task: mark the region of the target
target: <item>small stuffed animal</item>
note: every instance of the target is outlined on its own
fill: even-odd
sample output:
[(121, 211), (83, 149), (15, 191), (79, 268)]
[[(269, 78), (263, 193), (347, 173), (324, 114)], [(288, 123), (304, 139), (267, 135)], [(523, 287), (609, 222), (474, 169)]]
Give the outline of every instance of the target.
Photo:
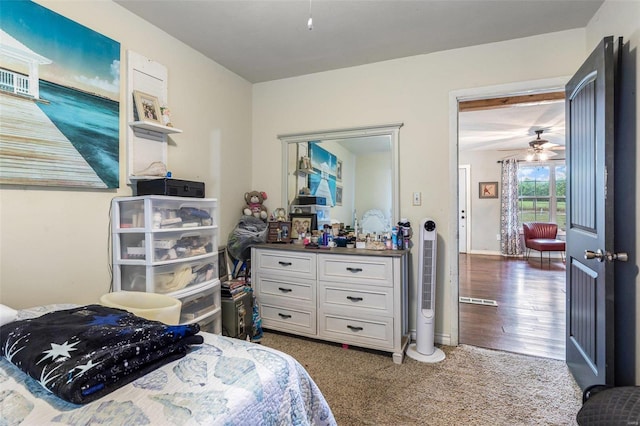
[(268, 217), (267, 210), (263, 203), (267, 198), (267, 194), (264, 192), (255, 191), (245, 192), (244, 198), (247, 205), (243, 209), (243, 214), (247, 216), (252, 216), (266, 221)]

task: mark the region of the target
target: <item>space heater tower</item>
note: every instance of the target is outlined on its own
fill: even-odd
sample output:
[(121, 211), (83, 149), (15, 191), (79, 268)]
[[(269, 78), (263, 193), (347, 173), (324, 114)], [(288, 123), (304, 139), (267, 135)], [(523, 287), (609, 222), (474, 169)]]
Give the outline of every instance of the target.
[(435, 291), (436, 287), (437, 235), (435, 222), (428, 218), (422, 220), (420, 225), (419, 252), (418, 283), (416, 315), (416, 343), (411, 344), (407, 349), (407, 356), (421, 362), (435, 363), (444, 360), (445, 356), (443, 351), (434, 346), (435, 309), (436, 297)]

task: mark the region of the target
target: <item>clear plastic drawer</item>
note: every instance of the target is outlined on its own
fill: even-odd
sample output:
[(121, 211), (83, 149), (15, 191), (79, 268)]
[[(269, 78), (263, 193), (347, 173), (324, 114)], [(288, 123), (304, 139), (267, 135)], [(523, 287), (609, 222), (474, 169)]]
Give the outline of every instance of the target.
[(157, 233), (153, 234), (153, 262), (167, 261), (205, 255), (213, 252), (214, 244), (212, 233), (206, 230), (194, 231), (190, 232), (175, 232)]
[[(169, 293), (181, 290), (187, 287), (194, 286), (218, 278), (218, 258), (217, 253), (215, 255), (202, 260), (157, 266), (127, 265), (120, 265), (121, 277), (120, 285), (122, 290), (127, 291), (146, 291), (160, 293)], [(147, 279), (148, 281), (151, 288), (147, 288)]]
[(216, 334), (222, 334), (221, 319), (221, 310), (218, 311), (199, 321), (198, 322), (201, 331)]
[(117, 220), (116, 227), (120, 229), (134, 228), (161, 229), (188, 228), (214, 225), (214, 216), (216, 201), (212, 199), (186, 199), (182, 197), (152, 196), (142, 196), (144, 197), (120, 198), (116, 199), (115, 206)]
[(221, 306), (220, 297), (219, 286), (216, 286), (209, 289), (186, 296), (179, 297), (182, 303), (180, 319), (180, 323), (187, 323), (198, 322), (207, 317), (215, 310)]
[[(201, 256), (212, 253), (215, 245), (215, 235), (210, 230), (202, 229), (186, 232), (179, 230), (166, 232), (154, 233), (152, 237), (153, 247), (151, 251), (153, 262), (174, 261), (197, 256)], [(119, 238), (119, 260), (146, 260), (146, 242), (144, 233), (132, 232), (134, 233), (121, 233), (115, 234), (115, 238)]]

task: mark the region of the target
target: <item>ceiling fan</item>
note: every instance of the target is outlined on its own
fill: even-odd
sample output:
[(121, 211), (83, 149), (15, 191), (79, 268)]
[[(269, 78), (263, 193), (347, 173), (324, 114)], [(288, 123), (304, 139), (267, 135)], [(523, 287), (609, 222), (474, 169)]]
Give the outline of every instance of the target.
[(566, 148), (563, 146), (550, 143), (548, 140), (540, 138), (544, 130), (540, 129), (535, 131), (537, 138), (529, 142), (529, 149), (527, 150), (526, 161), (544, 161), (548, 159), (557, 155), (556, 150), (563, 150)]

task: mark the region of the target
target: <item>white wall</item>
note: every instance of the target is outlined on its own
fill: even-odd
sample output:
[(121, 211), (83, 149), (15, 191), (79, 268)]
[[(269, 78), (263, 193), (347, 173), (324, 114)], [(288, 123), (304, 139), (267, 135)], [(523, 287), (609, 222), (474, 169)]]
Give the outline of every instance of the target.
[[(640, 106), (640, 97), (637, 90), (640, 85), (640, 76), (638, 59), (640, 44), (640, 1), (615, 1), (609, 0), (604, 3), (586, 27), (586, 39), (589, 52), (605, 37), (611, 35), (615, 37), (622, 36), (625, 42), (623, 61), (623, 69), (627, 72), (622, 76), (625, 81), (624, 106), (630, 115), (624, 116), (624, 126), (635, 134), (635, 145), (633, 140), (623, 142), (627, 145), (626, 152), (636, 160), (628, 160), (636, 176), (625, 176), (621, 185), (620, 195), (627, 200), (616, 203), (616, 207), (623, 204), (626, 211), (620, 212), (623, 219), (631, 212), (635, 212), (635, 220), (631, 219), (635, 234), (627, 227), (621, 232), (616, 231), (616, 250), (627, 251), (630, 255), (630, 262), (616, 265), (616, 289), (624, 291), (630, 303), (635, 303), (635, 348), (636, 360), (635, 383), (640, 385), (640, 290), (638, 272), (638, 265), (640, 249), (640, 242), (638, 226), (640, 222), (640, 191), (638, 165), (640, 161)], [(627, 182), (635, 182), (635, 194), (629, 194)], [(635, 240), (635, 247), (626, 244), (632, 244)], [(631, 296), (635, 294), (635, 302)], [(615, 197), (619, 197), (617, 190)]]
[(357, 193), (355, 208), (358, 221), (362, 223), (363, 216), (368, 210), (375, 209), (379, 210), (389, 219), (389, 224), (395, 224), (398, 220), (392, 220), (392, 184), (391, 161), (389, 152), (376, 152), (369, 154), (362, 154), (357, 157), (355, 186)]
[(40, 1), (42, 5), (121, 43), (120, 168), (120, 190), (91, 191), (2, 185), (0, 189), (0, 302), (18, 308), (51, 303), (93, 303), (110, 288), (109, 225), (110, 200), (115, 196), (132, 195), (126, 183), (126, 125), (124, 100), (131, 97), (124, 92), (126, 75), (126, 51), (130, 49), (144, 56), (167, 66), (169, 74), (169, 100), (174, 124), (183, 130), (182, 134), (173, 136), (168, 149), (168, 165), (174, 177), (205, 182), (206, 196), (218, 198), (221, 207), (220, 234), (223, 243), (240, 216), (244, 192), (251, 189), (251, 84), (112, 2), (76, 2)]
[[(263, 172), (253, 177), (254, 186), (258, 184), (270, 194), (280, 195), (281, 168), (277, 134), (302, 132), (400, 122), (405, 123), (400, 132), (400, 215), (409, 219), (414, 226), (427, 215), (436, 220), (440, 240), (437, 285), (437, 313), (436, 330), (442, 341), (448, 341), (455, 318), (451, 317), (450, 270), (451, 260), (445, 255), (456, 241), (450, 239), (450, 227), (455, 225), (456, 212), (450, 209), (452, 197), (457, 198), (450, 190), (449, 182), (457, 177), (457, 169), (450, 170), (449, 119), (449, 92), (462, 89), (569, 75), (573, 74), (585, 56), (585, 32), (583, 28), (569, 31), (418, 56), (269, 82), (254, 85), (253, 122), (253, 168)], [(416, 191), (422, 192), (423, 206), (412, 206), (411, 194)], [(535, 58), (545, 58), (545, 67), (538, 66)], [(415, 294), (415, 279), (411, 279), (411, 295)], [(413, 307), (410, 313), (410, 325), (415, 324)]]

